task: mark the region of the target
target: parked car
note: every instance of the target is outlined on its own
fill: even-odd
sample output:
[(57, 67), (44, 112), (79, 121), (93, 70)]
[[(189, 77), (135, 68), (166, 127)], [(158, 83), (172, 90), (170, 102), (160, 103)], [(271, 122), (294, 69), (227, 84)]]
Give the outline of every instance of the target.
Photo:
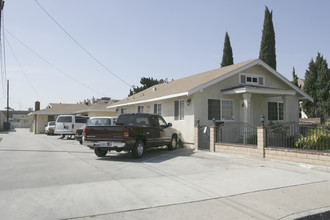
[(135, 113), (133, 114), (121, 114), (118, 118), (116, 125), (112, 126), (91, 126), (87, 123), (84, 133), (84, 138), (83, 145), (93, 149), (97, 157), (105, 157), (108, 151), (115, 150), (118, 152), (123, 151), (131, 151), (133, 157), (138, 158), (143, 156), (146, 148), (167, 145), (169, 150), (177, 148), (178, 134), (176, 129), (172, 128), (172, 123), (168, 123), (159, 115), (140, 113)]
[(54, 135), (55, 125), (55, 121), (52, 121), (48, 122), (45, 128), (45, 134), (50, 135)]
[[(100, 117), (92, 117), (88, 119), (87, 124), (87, 125), (92, 126), (104, 126), (115, 125), (116, 123), (117, 117), (108, 117), (102, 116)], [(83, 125), (82, 127), (76, 130), (75, 139), (81, 144), (83, 144), (83, 130), (85, 129), (86, 125)]]
[(59, 138), (64, 138), (67, 134), (70, 138), (75, 135), (77, 129), (82, 127), (87, 122), (88, 118), (87, 116), (66, 115), (65, 115), (61, 115), (57, 117), (56, 123), (55, 132), (53, 133), (58, 134), (62, 136)]

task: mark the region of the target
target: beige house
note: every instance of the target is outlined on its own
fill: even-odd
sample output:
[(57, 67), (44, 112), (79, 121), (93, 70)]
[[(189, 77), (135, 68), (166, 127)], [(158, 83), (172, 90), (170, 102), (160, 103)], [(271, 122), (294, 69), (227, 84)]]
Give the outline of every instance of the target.
[(34, 118), (33, 128), (33, 132), (36, 134), (44, 133), (45, 127), (49, 121), (55, 121), (59, 115), (82, 115), (91, 117), (94, 116), (116, 116), (115, 110), (107, 109), (109, 103), (97, 104), (85, 105), (87, 104), (68, 104), (54, 103), (50, 103), (47, 108), (30, 113)]
[[(10, 127), (11, 129), (18, 128), (30, 128), (33, 122), (33, 118), (30, 116), (29, 115), (30, 111), (20, 110), (12, 110), (12, 109), (8, 112), (9, 114), (9, 119)], [(3, 123), (7, 122), (7, 112), (5, 109), (4, 111), (0, 111), (0, 130), (3, 130), (4, 128), (4, 127)]]
[(229, 121), (237, 121), (244, 122), (255, 125), (261, 125), (260, 118), (262, 114), (265, 116), (266, 125), (269, 121), (277, 122), (298, 121), (299, 113), (299, 100), (307, 99), (312, 101), (312, 98), (290, 82), (286, 78), (259, 59), (255, 59), (183, 78), (166, 83), (159, 84), (113, 104), (107, 108), (116, 110), (117, 114), (141, 112), (161, 114), (167, 122), (171, 122), (175, 128), (181, 132), (181, 137), (185, 143), (194, 143), (194, 129), (197, 119), (200, 121), (200, 125), (212, 125), (214, 120), (218, 123)]

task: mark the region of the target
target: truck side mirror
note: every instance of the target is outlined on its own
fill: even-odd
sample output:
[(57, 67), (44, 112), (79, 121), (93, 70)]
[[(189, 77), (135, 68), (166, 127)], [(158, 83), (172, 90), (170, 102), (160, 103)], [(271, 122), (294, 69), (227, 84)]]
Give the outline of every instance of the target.
[(172, 123), (168, 123), (167, 126), (170, 127), (172, 126)]

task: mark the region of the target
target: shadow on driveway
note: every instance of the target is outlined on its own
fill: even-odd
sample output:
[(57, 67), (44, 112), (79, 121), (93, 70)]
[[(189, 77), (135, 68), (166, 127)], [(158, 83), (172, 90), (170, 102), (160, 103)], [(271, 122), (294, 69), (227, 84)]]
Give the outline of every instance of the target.
[(146, 162), (151, 163), (159, 163), (176, 158), (177, 157), (188, 157), (194, 154), (194, 150), (193, 149), (181, 148), (171, 151), (168, 150), (166, 146), (162, 148), (151, 148), (147, 149), (143, 157), (144, 158), (138, 158), (140, 159), (133, 158), (130, 152), (123, 152), (119, 153), (112, 151), (106, 155), (107, 156), (101, 158), (97, 158), (97, 160), (101, 161), (122, 162), (127, 162), (142, 163)]

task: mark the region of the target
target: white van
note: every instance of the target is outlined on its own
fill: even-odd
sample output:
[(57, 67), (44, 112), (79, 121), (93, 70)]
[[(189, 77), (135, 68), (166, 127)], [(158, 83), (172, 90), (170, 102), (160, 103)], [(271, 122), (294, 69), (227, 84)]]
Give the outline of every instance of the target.
[(55, 126), (55, 130), (54, 134), (60, 134), (62, 139), (63, 137), (64, 139), (65, 135), (71, 135), (69, 136), (75, 135), (77, 129), (81, 128), (84, 124), (85, 125), (88, 119), (88, 117), (86, 116), (66, 115), (61, 115), (57, 118)]

